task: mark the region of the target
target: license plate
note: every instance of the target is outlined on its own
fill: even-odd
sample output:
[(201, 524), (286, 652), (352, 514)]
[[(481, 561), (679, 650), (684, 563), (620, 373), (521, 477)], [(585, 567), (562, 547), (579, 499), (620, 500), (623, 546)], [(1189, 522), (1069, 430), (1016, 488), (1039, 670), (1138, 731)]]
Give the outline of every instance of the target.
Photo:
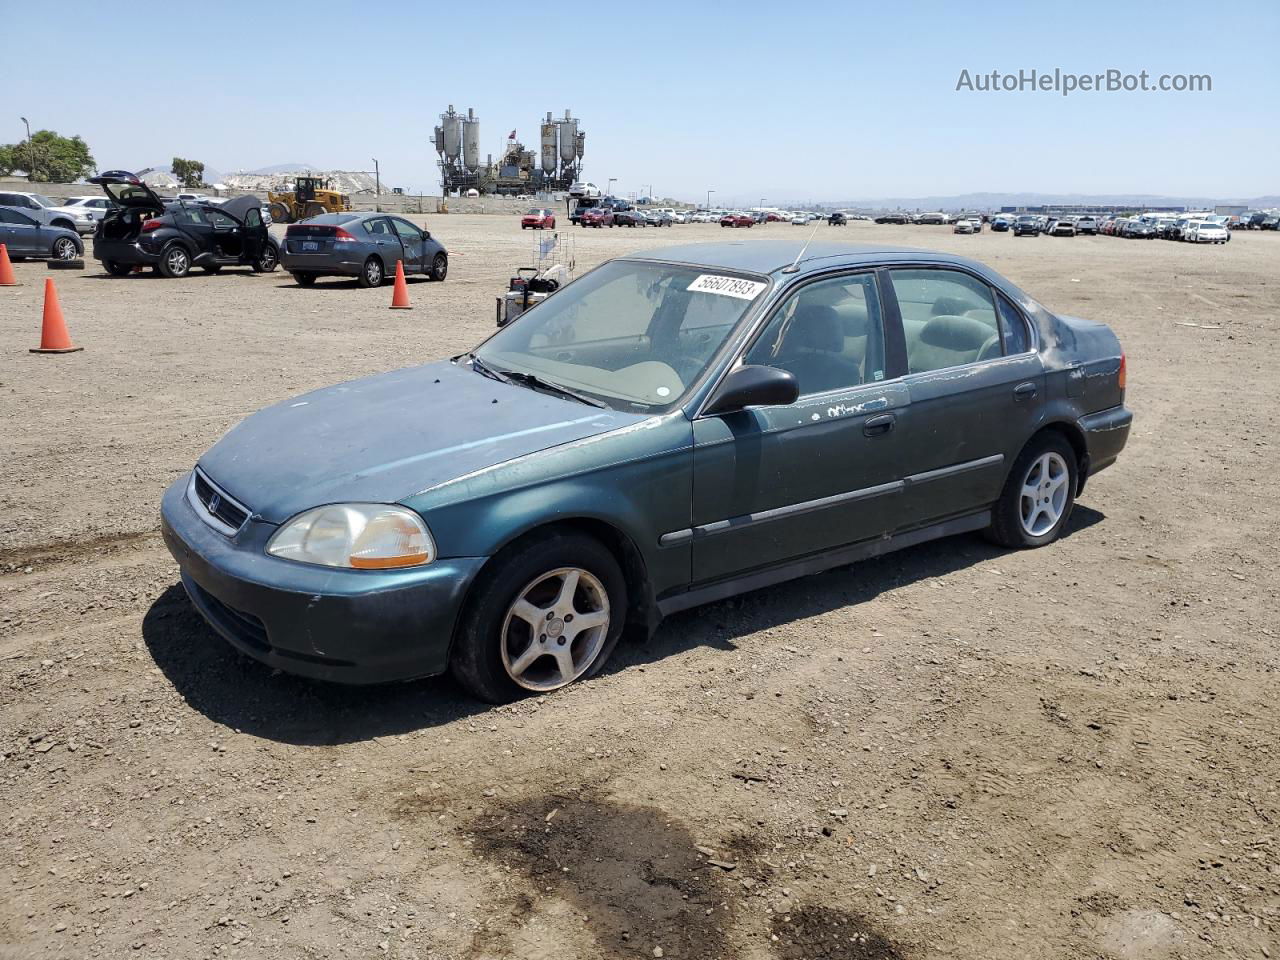
[(312, 241), (303, 241), (302, 247), (304, 251), (315, 251), (319, 249), (319, 245), (318, 242)]

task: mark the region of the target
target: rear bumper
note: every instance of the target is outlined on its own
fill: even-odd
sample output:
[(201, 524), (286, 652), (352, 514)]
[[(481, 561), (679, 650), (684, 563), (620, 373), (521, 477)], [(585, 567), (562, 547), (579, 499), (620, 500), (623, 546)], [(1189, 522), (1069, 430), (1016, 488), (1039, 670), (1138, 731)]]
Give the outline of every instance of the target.
[(1091, 476), (1114, 463), (1127, 442), (1133, 418), (1132, 412), (1122, 404), (1117, 406), (1082, 417), (1077, 422), (1084, 434), (1089, 462), (1086, 476)]
[(446, 558), (424, 567), (398, 571), (360, 571), (311, 566), (267, 556), (264, 546), (276, 527), (251, 518), (237, 536), (228, 538), (201, 520), (186, 494), (189, 476), (183, 476), (165, 492), (161, 509), (163, 540), (181, 568), (183, 584), (194, 606), (220, 637), (245, 654), (282, 671), (321, 680), (358, 684), (404, 680), (441, 673), (446, 669), (453, 629), (467, 590), (484, 558)]
[(93, 245), (93, 258), (103, 262), (109, 261), (125, 264), (154, 266), (159, 262), (160, 256), (158, 251), (153, 253), (143, 249), (135, 242), (120, 240), (109, 240), (95, 239)]
[(362, 255), (339, 253), (325, 253), (313, 254), (293, 253), (282, 247), (280, 255), (282, 269), (291, 272), (311, 273), (333, 275), (359, 276), (369, 253)]

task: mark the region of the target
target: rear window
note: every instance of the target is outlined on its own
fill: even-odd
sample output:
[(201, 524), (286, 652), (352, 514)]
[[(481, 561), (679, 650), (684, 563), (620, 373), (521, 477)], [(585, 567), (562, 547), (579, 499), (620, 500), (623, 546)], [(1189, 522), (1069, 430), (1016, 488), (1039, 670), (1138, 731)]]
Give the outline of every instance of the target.
[(308, 223), (315, 224), (338, 225), (346, 223), (357, 217), (349, 213), (340, 214), (330, 213), (316, 216), (308, 219)]

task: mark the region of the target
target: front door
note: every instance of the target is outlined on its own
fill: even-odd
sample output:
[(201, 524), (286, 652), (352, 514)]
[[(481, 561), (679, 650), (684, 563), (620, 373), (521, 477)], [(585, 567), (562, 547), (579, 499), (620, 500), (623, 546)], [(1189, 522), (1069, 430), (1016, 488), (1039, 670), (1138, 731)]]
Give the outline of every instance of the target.
[(908, 364), (909, 411), (903, 422), (902, 441), (905, 486), (898, 527), (917, 526), (986, 508), (998, 498), (1013, 460), (1039, 424), (1043, 407), (1046, 378), (1022, 313), (1005, 297), (982, 280), (963, 271), (941, 268), (894, 268), (886, 273), (903, 330)]
[(886, 356), (885, 325), (875, 272), (839, 274), (809, 282), (782, 300), (742, 361), (787, 369), (797, 377), (801, 396), (795, 403), (698, 418), (694, 424), (694, 477), (692, 580), (705, 583), (886, 534), (895, 503), (901, 494), (898, 421), (910, 399)]
[(391, 218), (391, 222), (401, 242), (404, 253), (404, 270), (408, 273), (425, 271), (426, 267), (424, 260), (425, 245), (421, 229), (406, 221), (398, 218)]
[(256, 263), (261, 256), (268, 238), (268, 231), (262, 220), (260, 208), (255, 207), (245, 211), (242, 229), (242, 262), (249, 263)]

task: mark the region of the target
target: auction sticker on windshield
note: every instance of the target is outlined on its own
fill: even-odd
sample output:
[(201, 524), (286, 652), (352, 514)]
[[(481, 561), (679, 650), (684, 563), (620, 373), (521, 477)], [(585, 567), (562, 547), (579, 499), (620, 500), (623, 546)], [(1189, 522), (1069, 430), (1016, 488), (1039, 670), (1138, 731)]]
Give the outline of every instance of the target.
[(767, 287), (767, 283), (729, 276), (711, 275), (700, 275), (687, 289), (692, 292), (705, 292), (747, 300), (752, 300)]

